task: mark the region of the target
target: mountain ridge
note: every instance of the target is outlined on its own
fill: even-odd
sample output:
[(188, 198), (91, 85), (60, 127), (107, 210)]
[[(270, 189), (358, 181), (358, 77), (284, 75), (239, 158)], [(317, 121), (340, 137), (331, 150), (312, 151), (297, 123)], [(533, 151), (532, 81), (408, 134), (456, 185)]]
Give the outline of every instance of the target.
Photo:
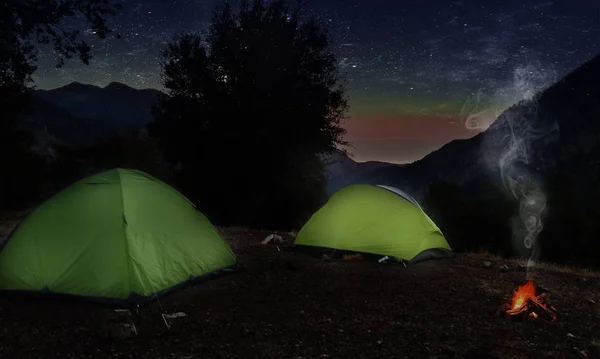
[[(437, 180), (447, 180), (463, 186), (472, 181), (484, 178), (500, 179), (500, 160), (510, 147), (518, 143), (517, 156), (537, 171), (546, 172), (558, 165), (582, 156), (585, 163), (595, 162), (590, 154), (600, 152), (600, 108), (598, 100), (600, 96), (600, 88), (596, 85), (600, 80), (600, 53), (530, 99), (521, 101), (504, 111), (488, 129), (468, 139), (458, 139), (450, 142), (421, 159), (403, 167), (387, 166), (364, 173), (357, 182), (390, 185), (411, 191), (416, 196), (421, 196), (429, 184)], [(565, 104), (565, 99), (571, 100)]]
[[(419, 160), (409, 164), (401, 165), (377, 161), (357, 162), (340, 150), (324, 158), (328, 173), (327, 193), (331, 194), (345, 186), (356, 183), (363, 183), (394, 186), (407, 191), (418, 199), (430, 184), (438, 180), (446, 180), (463, 186), (470, 182), (484, 178), (500, 180), (501, 167), (500, 160), (516, 142), (520, 142), (517, 156), (537, 171), (546, 172), (558, 164), (577, 159), (580, 163), (577, 171), (584, 173), (586, 164), (592, 163), (591, 154), (600, 152), (600, 120), (600, 107), (594, 102), (596, 98), (600, 99), (600, 90), (593, 86), (600, 81), (600, 55), (597, 55), (547, 88), (528, 99), (520, 101), (502, 112), (489, 128), (468, 139), (453, 140)], [(122, 83), (112, 82), (103, 87), (74, 82), (52, 90), (38, 90), (34, 93), (37, 109), (29, 118), (29, 125), (37, 122), (38, 130), (43, 128), (46, 134), (67, 143), (79, 144), (115, 134), (133, 128), (142, 128), (152, 120), (151, 108), (162, 91), (152, 89), (136, 89)], [(562, 98), (568, 98), (572, 101), (565, 105)]]
[[(77, 147), (86, 147), (97, 141), (111, 137), (133, 128), (141, 129), (152, 120), (150, 109), (158, 97), (165, 93), (154, 89), (137, 89), (119, 82), (111, 82), (104, 87), (75, 81), (53, 89), (35, 90), (32, 109), (23, 118), (23, 124), (36, 132), (40, 148), (46, 147), (51, 143)], [(356, 162), (341, 150), (323, 158), (328, 174), (327, 192), (331, 194), (340, 188), (354, 182), (366, 172), (393, 164), (379, 161)], [(133, 121), (124, 121), (124, 117), (133, 118)]]
[(163, 92), (153, 89), (137, 89), (122, 83), (112, 82), (103, 87), (91, 84), (85, 84), (75, 81), (63, 86), (52, 89), (38, 89), (33, 92), (31, 109), (22, 117), (22, 122), (25, 128), (33, 130), (37, 137), (39, 142), (46, 143), (51, 140), (69, 146), (84, 146), (131, 129), (142, 128), (152, 120), (151, 108)]

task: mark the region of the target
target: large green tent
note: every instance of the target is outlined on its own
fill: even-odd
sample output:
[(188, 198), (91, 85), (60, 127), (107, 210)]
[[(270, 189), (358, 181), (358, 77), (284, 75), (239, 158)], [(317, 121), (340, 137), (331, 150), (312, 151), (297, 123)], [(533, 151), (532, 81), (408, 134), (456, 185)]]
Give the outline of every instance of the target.
[(206, 217), (195, 209), (194, 205), (175, 189), (149, 175), (137, 170), (113, 169), (78, 181), (49, 199), (27, 216), (7, 240), (0, 250), (0, 291), (46, 292), (95, 298), (119, 304), (139, 304), (190, 280), (228, 270), (236, 266), (236, 258), (230, 248)]
[(427, 216), (414, 198), (401, 190), (392, 187), (361, 184), (354, 184), (343, 188), (332, 195), (326, 204), (316, 212), (300, 230), (294, 243), (299, 248), (324, 249), (328, 251), (334, 250), (375, 255), (380, 257), (387, 256), (399, 261), (409, 261), (414, 262), (428, 258), (445, 257), (451, 253), (451, 249), (441, 231), (431, 219)]

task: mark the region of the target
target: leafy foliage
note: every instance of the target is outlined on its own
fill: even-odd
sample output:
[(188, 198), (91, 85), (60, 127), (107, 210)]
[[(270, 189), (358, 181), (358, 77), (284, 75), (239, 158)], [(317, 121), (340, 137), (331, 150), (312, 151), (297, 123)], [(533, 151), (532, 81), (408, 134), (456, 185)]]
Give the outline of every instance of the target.
[(587, 171), (587, 177), (582, 178), (577, 172), (569, 171), (564, 168), (559, 167), (549, 174), (548, 185), (548, 214), (545, 220), (544, 229), (540, 235), (541, 250), (544, 258), (551, 262), (588, 267), (600, 268), (598, 257), (600, 250), (600, 225), (598, 221), (600, 214), (600, 175), (597, 171)]
[(43, 176), (43, 160), (30, 151), (32, 139), (30, 134), (20, 130), (17, 118), (26, 111), (31, 100), (32, 76), (36, 69), (37, 53), (35, 45), (40, 44), (52, 45), (57, 57), (57, 66), (62, 66), (65, 60), (77, 56), (85, 64), (89, 64), (91, 57), (90, 46), (83, 40), (78, 39), (79, 30), (63, 27), (62, 20), (67, 17), (79, 16), (89, 23), (98, 37), (105, 38), (111, 31), (104, 20), (106, 16), (116, 14), (121, 5), (105, 0), (4, 0), (0, 4), (0, 161), (3, 165), (0, 181), (0, 202), (3, 207), (20, 207), (35, 196), (41, 184), (40, 180)]
[(461, 251), (486, 250), (507, 256), (518, 254), (519, 245), (510, 240), (513, 236), (513, 228), (514, 216), (518, 214), (518, 203), (509, 196), (505, 191), (490, 180), (481, 180), (476, 183), (469, 184), (470, 189), (477, 187), (478, 191), (466, 194), (463, 188), (453, 183), (445, 181), (437, 181), (432, 183), (425, 195), (424, 206), (427, 212), (440, 228), (446, 237), (454, 251)]
[[(115, 14), (123, 7), (119, 4), (104, 0), (6, 0), (0, 6), (0, 16), (3, 25), (1, 29), (2, 49), (2, 60), (11, 59), (12, 71), (16, 83), (27, 83), (35, 69), (33, 63), (37, 58), (34, 43), (53, 45), (54, 50), (59, 56), (57, 65), (62, 66), (65, 60), (77, 55), (84, 64), (89, 64), (91, 57), (91, 47), (83, 40), (78, 40), (79, 30), (72, 28), (64, 28), (61, 23), (65, 18), (75, 16), (84, 18), (90, 25), (93, 32), (102, 39), (106, 38), (112, 31), (106, 24), (106, 16)], [(30, 67), (23, 67), (24, 63)], [(2, 65), (6, 65), (4, 60)]]
[(162, 73), (168, 96), (162, 97), (154, 110), (155, 120), (149, 127), (150, 133), (158, 138), (165, 157), (174, 170), (176, 184), (216, 222), (271, 228), (296, 226), (325, 199), (326, 179), (321, 156), (345, 144), (341, 123), (348, 108), (343, 80), (338, 71), (336, 58), (329, 48), (328, 35), (316, 20), (304, 17), (299, 9), (290, 10), (283, 0), (268, 3), (241, 1), (240, 10), (236, 13), (227, 5), (214, 13), (210, 29), (206, 36), (195, 34), (178, 34), (162, 53)]
[[(502, 189), (489, 182), (483, 184), (480, 192), (466, 196), (464, 188), (448, 181), (437, 181), (430, 185), (425, 195), (424, 206), (427, 212), (442, 230), (454, 250), (459, 252), (483, 250), (507, 256), (529, 257), (531, 251), (523, 246), (525, 228), (518, 216), (519, 204)], [(598, 257), (600, 250), (600, 225), (597, 219), (600, 215), (600, 173), (588, 173), (588, 177), (583, 178), (564, 167), (558, 167), (546, 176), (547, 213), (542, 219), (543, 229), (536, 240), (540, 248), (541, 260), (555, 263), (581, 266), (591, 268), (599, 268)]]
[(133, 129), (95, 142), (85, 147), (79, 147), (56, 145), (57, 159), (48, 165), (48, 176), (44, 179), (49, 187), (45, 190), (49, 193), (55, 193), (86, 176), (115, 168), (134, 168), (168, 181), (168, 170), (162, 163), (158, 154), (157, 146), (154, 140), (145, 136), (144, 132)]

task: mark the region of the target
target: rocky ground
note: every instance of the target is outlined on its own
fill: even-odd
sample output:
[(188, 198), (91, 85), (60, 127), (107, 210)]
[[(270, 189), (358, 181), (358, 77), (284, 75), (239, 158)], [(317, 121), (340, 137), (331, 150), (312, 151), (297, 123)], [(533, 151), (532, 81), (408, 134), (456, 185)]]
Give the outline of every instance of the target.
[[(0, 298), (0, 358), (345, 358), (600, 358), (600, 278), (598, 274), (546, 266), (540, 269), (537, 283), (549, 291), (553, 305), (558, 309), (558, 318), (553, 323), (538, 317), (518, 324), (494, 315), (497, 309), (526, 278), (521, 263), (479, 254), (458, 255), (450, 259), (430, 261), (406, 267), (400, 264), (389, 265), (354, 261), (326, 261), (289, 252), (292, 236), (282, 232), (283, 243), (260, 244), (271, 233), (234, 229), (222, 229), (245, 270), (205, 282), (176, 292), (153, 302), (133, 313), (137, 334), (124, 338), (112, 338), (107, 335), (106, 321), (113, 313), (111, 309), (89, 303), (44, 299)], [(167, 328), (161, 315), (162, 311), (169, 313), (183, 312), (186, 316), (170, 320), (171, 327)], [(0, 235), (6, 235), (14, 221), (7, 220)]]

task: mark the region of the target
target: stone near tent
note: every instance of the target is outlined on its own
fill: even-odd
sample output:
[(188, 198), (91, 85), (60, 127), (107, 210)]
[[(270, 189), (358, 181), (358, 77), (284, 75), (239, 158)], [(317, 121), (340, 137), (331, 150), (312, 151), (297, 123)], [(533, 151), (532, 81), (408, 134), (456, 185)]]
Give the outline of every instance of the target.
[(277, 244), (281, 244), (285, 241), (284, 240), (280, 235), (275, 234), (271, 234), (265, 238), (261, 243), (261, 244), (265, 245), (271, 242), (273, 242)]
[(103, 324), (105, 335), (109, 338), (119, 340), (124, 340), (136, 336), (138, 333), (130, 310), (124, 309), (117, 309), (109, 312)]

